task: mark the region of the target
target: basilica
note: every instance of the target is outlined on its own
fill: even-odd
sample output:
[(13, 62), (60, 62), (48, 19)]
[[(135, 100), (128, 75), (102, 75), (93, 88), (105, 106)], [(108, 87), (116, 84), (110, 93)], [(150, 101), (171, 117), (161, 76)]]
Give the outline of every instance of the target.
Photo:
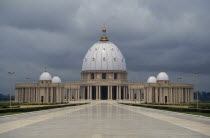
[(19, 83), (15, 85), (15, 102), (38, 103), (67, 103), (71, 101), (88, 100), (88, 101), (95, 100), (117, 100), (138, 101), (142, 103), (187, 103), (194, 102), (193, 88), (193, 84), (181, 83), (172, 83), (169, 78), (168, 74), (165, 72), (161, 72), (155, 76), (148, 76), (147, 82), (128, 82), (127, 77), (128, 73), (126, 69), (126, 61), (123, 55), (118, 47), (108, 40), (108, 38), (106, 35), (106, 28), (103, 28), (102, 31), (103, 35), (100, 39), (100, 41), (94, 44), (87, 52), (83, 60), (81, 75), (81, 80), (77, 82), (62, 82), (59, 76), (55, 76), (52, 78), (49, 72), (46, 69), (40, 76), (38, 82), (34, 83)]

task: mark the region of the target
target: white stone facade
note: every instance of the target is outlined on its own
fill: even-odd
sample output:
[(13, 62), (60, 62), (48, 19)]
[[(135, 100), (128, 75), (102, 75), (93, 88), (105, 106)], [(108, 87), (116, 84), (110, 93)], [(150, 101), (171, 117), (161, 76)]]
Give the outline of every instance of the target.
[[(103, 36), (100, 41), (93, 45), (88, 51), (83, 60), (82, 70), (81, 75), (81, 81), (77, 82), (62, 82), (58, 76), (54, 77), (53, 82), (50, 74), (46, 71), (40, 76), (40, 80), (36, 83), (26, 83), (16, 84), (15, 97), (15, 102), (42, 103), (60, 103), (73, 101), (86, 100), (123, 100), (138, 101), (146, 103), (187, 103), (194, 102), (193, 88), (193, 84), (177, 83), (171, 83), (168, 76), (164, 71), (157, 75), (157, 79), (153, 76), (148, 79), (148, 82), (144, 83), (140, 82), (127, 82), (127, 75), (125, 59), (120, 51), (117, 46), (110, 42), (108, 42), (108, 38)], [(105, 28), (103, 28), (103, 32), (107, 32)]]

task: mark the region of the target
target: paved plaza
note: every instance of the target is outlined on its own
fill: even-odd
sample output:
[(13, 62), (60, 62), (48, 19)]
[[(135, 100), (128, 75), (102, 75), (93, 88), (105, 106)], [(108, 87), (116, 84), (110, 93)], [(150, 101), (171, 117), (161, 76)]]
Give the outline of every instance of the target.
[(8, 116), (0, 117), (0, 138), (30, 138), (28, 137), (37, 138), (72, 138), (76, 137), (80, 138), (94, 138), (109, 137), (113, 138), (117, 137), (122, 138), (126, 137), (133, 138), (161, 137), (195, 138), (200, 137), (205, 138), (210, 137), (210, 118), (167, 111), (158, 110), (139, 107), (136, 107), (118, 104), (114, 101), (96, 101), (89, 104), (73, 107), (69, 107), (39, 111)]

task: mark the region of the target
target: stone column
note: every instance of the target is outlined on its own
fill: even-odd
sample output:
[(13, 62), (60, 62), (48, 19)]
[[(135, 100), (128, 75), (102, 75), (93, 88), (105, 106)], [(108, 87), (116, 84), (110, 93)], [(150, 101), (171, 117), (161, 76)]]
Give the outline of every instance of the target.
[(83, 85), (83, 100), (85, 100), (85, 87)]
[[(69, 102), (70, 101), (69, 90), (70, 89), (66, 89), (66, 101)], [(52, 96), (52, 95), (51, 94), (51, 96)]]
[(139, 101), (139, 89), (136, 89), (136, 101)]
[(138, 101), (140, 101), (141, 93), (141, 89), (138, 89)]
[(90, 100), (92, 100), (92, 86), (90, 86)]
[(99, 100), (101, 100), (101, 86), (99, 86)]
[(61, 88), (58, 88), (58, 101), (60, 104), (61, 100)]
[(171, 103), (171, 97), (170, 88), (167, 88), (167, 92), (168, 96), (166, 97), (168, 97), (168, 101), (166, 102)]
[(126, 94), (125, 90), (125, 86), (123, 86), (123, 100), (125, 100)]
[(121, 86), (119, 86), (119, 100), (121, 100)]
[(177, 86), (176, 90), (177, 96), (176, 94), (176, 99), (177, 103), (181, 102), (178, 100), (180, 100), (179, 93), (179, 88)]
[(182, 102), (181, 101), (181, 88), (178, 88), (178, 103)]
[(146, 104), (147, 100), (147, 95), (146, 97), (147, 92), (147, 88), (144, 88), (144, 101)]
[(99, 93), (98, 95), (98, 88), (100, 87), (96, 86), (96, 100), (100, 99), (98, 97)]
[(110, 100), (110, 86), (108, 86), (108, 100)]
[(87, 86), (87, 99), (90, 100), (90, 86)]
[(159, 99), (160, 103), (163, 103), (162, 96), (163, 98), (163, 94), (162, 87), (160, 87), (160, 92)]
[(53, 88), (49, 87), (49, 103), (52, 103), (53, 100), (51, 99), (53, 98), (52, 89)]
[(68, 97), (70, 102), (72, 99), (71, 95), (72, 97), (71, 92), (71, 91), (72, 90), (68, 89)]
[(80, 91), (80, 89), (79, 88), (77, 89), (78, 93), (78, 100), (80, 100), (80, 94), (81, 96)]
[(74, 87), (72, 91), (74, 94), (74, 101), (78, 100), (77, 99), (77, 93)]
[(128, 87), (126, 85), (125, 90), (125, 95), (126, 93), (125, 97), (127, 101), (128, 99)]
[(59, 89), (60, 88), (56, 87), (56, 103), (60, 102), (59, 101)]
[(72, 96), (73, 94), (72, 89), (69, 89), (69, 96), (71, 102), (72, 100)]
[(188, 88), (185, 88), (185, 102), (188, 103)]
[(159, 88), (155, 87), (155, 103), (158, 103), (158, 89)]
[(63, 88), (61, 88), (62, 93), (62, 97), (61, 101), (62, 103), (66, 100), (63, 99), (65, 99), (64, 92), (65, 94), (65, 89)]
[(78, 93), (77, 89), (74, 89), (75, 97), (75, 101), (78, 101)]
[(134, 94), (135, 90), (136, 89), (132, 89), (131, 92), (131, 97), (133, 102), (135, 99), (135, 94), (134, 96), (135, 92)]
[(30, 103), (30, 94), (31, 88), (29, 86), (28, 91), (27, 102)]
[(58, 101), (60, 104), (61, 100), (61, 88), (59, 86), (58, 91)]
[(114, 87), (110, 86), (110, 92), (111, 90), (110, 94), (110, 96), (111, 94), (110, 99), (113, 100), (113, 96), (112, 98), (113, 94), (112, 89)]
[[(33, 103), (40, 103), (38, 100), (37, 95), (38, 93), (38, 89), (40, 88), (36, 87), (33, 93)], [(37, 93), (37, 94), (36, 95), (36, 93)]]
[(181, 88), (181, 102), (184, 102), (184, 90), (185, 89)]
[(130, 101), (132, 101), (132, 89), (129, 89), (130, 92), (129, 93)]
[(140, 89), (140, 97), (139, 98), (141, 99), (139, 99), (141, 103), (142, 99), (142, 89)]
[(50, 102), (49, 101), (48, 99), (50, 98), (48, 98), (49, 94), (48, 95), (49, 89), (48, 91), (49, 88), (47, 86), (47, 90), (46, 99), (46, 103)]
[(79, 90), (77, 88), (75, 89), (76, 93), (77, 101), (79, 101)]

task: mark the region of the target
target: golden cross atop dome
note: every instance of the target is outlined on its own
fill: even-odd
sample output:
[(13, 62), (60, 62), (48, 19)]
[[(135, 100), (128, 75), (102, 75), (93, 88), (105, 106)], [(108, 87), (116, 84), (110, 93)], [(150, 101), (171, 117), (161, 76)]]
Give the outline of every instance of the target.
[(106, 28), (104, 26), (102, 29), (102, 32), (106, 32)]
[(104, 24), (104, 27), (102, 29), (103, 35), (100, 40), (101, 41), (109, 41), (108, 38), (107, 36), (106, 38), (106, 29)]

